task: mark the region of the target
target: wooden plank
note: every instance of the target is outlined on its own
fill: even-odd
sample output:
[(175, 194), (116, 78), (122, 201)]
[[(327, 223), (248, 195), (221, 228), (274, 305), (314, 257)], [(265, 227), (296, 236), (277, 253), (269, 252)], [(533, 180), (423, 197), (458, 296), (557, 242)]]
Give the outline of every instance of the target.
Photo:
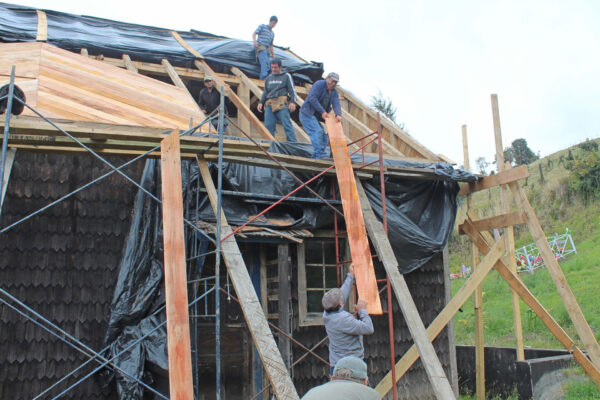
[(218, 90), (222, 87), (225, 93), (229, 98), (233, 104), (237, 107), (238, 111), (248, 119), (256, 130), (260, 133), (263, 138), (270, 140), (275, 140), (275, 139), (266, 128), (263, 124), (250, 109), (237, 95), (225, 81), (213, 71), (203, 58), (203, 56), (185, 42), (177, 32), (171, 30), (171, 33), (179, 43), (191, 53), (199, 59), (194, 61), (194, 65), (208, 75), (212, 76)]
[[(291, 336), (291, 302), (287, 300), (291, 298), (291, 276), (290, 249), (288, 243), (278, 244), (278, 322), (279, 329)], [(278, 342), (282, 358), (289, 372), (291, 366), (292, 360), (291, 344), (288, 338), (280, 333)]]
[(381, 305), (369, 245), (366, 229), (354, 175), (342, 126), (334, 117), (328, 117), (325, 121), (336, 168), (339, 187), (350, 248), (355, 271), (355, 276), (359, 297), (367, 301), (367, 311), (371, 314), (382, 314)]
[(194, 61), (194, 65), (200, 69), (204, 70), (205, 74), (213, 76), (217, 88), (223, 87), (225, 93), (233, 104), (237, 107), (239, 113), (248, 118), (252, 125), (260, 134), (264, 138), (268, 140), (276, 140), (270, 133), (264, 125), (241, 99), (237, 95), (226, 82), (217, 75), (214, 72), (204, 60), (199, 61)]
[(361, 183), (357, 181), (356, 186), (365, 222), (370, 238), (391, 282), (393, 289), (412, 337), (417, 348), (432, 387), (438, 399), (454, 399), (455, 395), (432, 345), (427, 336), (426, 330), (405, 280), (398, 270), (398, 263), (391, 245), (382, 224), (375, 216)]
[(179, 135), (174, 131), (170, 136), (162, 141), (161, 154), (162, 203), (164, 256), (165, 295), (167, 322), (167, 338), (168, 352), (170, 397), (174, 399), (193, 399), (193, 386), (189, 322), (185, 251), (185, 242), (183, 220), (183, 201), (181, 181), (181, 164), (179, 148)]
[[(277, 398), (283, 400), (291, 399), (298, 400), (299, 398), (274, 339), (261, 305), (259, 301), (238, 246), (233, 236), (222, 241), (222, 252), (228, 272), (239, 300), (243, 313), (257, 349)], [(198, 158), (198, 164), (214, 213), (217, 214), (217, 193), (206, 161)], [(224, 213), (221, 209), (221, 233), (223, 237), (229, 236), (232, 230), (227, 221)]]
[[(484, 331), (483, 298), (482, 286), (480, 284), (475, 290), (473, 294), (473, 300), (475, 327), (475, 344), (476, 394), (477, 400), (485, 400), (485, 372)], [(470, 162), (468, 149), (467, 126), (463, 124), (462, 129), (463, 153), (465, 169), (470, 171)], [(470, 242), (470, 252), (471, 266), (474, 270), (479, 263), (479, 252), (476, 246)], [(472, 208), (472, 197), (470, 193), (467, 196), (467, 214)]]
[[(479, 231), (485, 231), (507, 227), (526, 223), (527, 219), (525, 212), (521, 211), (522, 212), (512, 212), (484, 219), (474, 220), (472, 222), (475, 228)], [(461, 225), (458, 226), (458, 232), (461, 236), (465, 234)]]
[(136, 73), (136, 74), (139, 73), (138, 69), (136, 68), (132, 62), (131, 58), (127, 54), (123, 54), (122, 57), (126, 69), (131, 72)]
[[(459, 309), (480, 284), (503, 254), (504, 252), (504, 241), (499, 241), (474, 270), (473, 274), (467, 279), (463, 285), (451, 300), (431, 323), (427, 329), (427, 338), (432, 342), (439, 334), (454, 316)], [(400, 379), (405, 374), (418, 358), (419, 356), (416, 346), (412, 345), (400, 360), (396, 364), (396, 379)], [(391, 371), (386, 375), (374, 389), (383, 397), (389, 392), (392, 386)]]
[(16, 154), (16, 148), (10, 148), (7, 150), (4, 168), (4, 176), (2, 177), (3, 181), (2, 190), (0, 201), (0, 212), (2, 208), (7, 189), (11, 172)]
[(187, 50), (196, 57), (201, 59), (205, 58), (197, 51), (192, 47), (180, 36), (178, 32), (174, 31), (171, 31), (172, 36), (177, 40), (179, 44)]
[[(175, 86), (185, 91), (189, 97), (190, 100), (200, 117), (201, 118), (196, 117), (196, 119), (191, 122), (195, 125), (206, 119), (205, 115), (189, 91), (189, 90), (167, 59), (162, 59), (162, 64), (165, 68), (169, 76), (173, 82)], [(201, 127), (201, 131), (205, 133), (209, 133), (210, 129), (209, 124), (206, 124)]]
[[(381, 118), (382, 125), (389, 130), (392, 134), (396, 136), (398, 141), (404, 144), (412, 150), (410, 155), (403, 152), (406, 156), (416, 157), (421, 157), (427, 159), (439, 160), (439, 157), (418, 142), (407, 133), (403, 131), (397, 126), (385, 118)], [(344, 97), (350, 101), (354, 105), (363, 110), (368, 115), (375, 120), (377, 119), (376, 112), (367, 106), (350, 92), (338, 86)]]
[(527, 166), (523, 165), (512, 169), (500, 172), (496, 174), (479, 178), (479, 180), (475, 182), (471, 182), (462, 184), (459, 191), (458, 196), (461, 196), (497, 186), (510, 183), (518, 180), (527, 178), (529, 174)]
[[(491, 97), (493, 118), (496, 154), (497, 173), (506, 170), (504, 163), (504, 152), (503, 148), (499, 114), (498, 99), (496, 94), (492, 94)], [(521, 361), (525, 360), (522, 326), (519, 298), (517, 294), (511, 290), (511, 296), (513, 313), (514, 331), (516, 342), (516, 352), (517, 360)], [(504, 228), (504, 237), (507, 254), (506, 253), (507, 264), (512, 271), (517, 272), (514, 244), (514, 235), (513, 226), (510, 225)], [(507, 187), (503, 184), (500, 188), (500, 202), (505, 214), (510, 212), (510, 205), (508, 199)]]
[[(242, 82), (238, 86), (237, 91), (237, 95), (246, 106), (250, 107), (250, 90), (247, 84)], [(241, 129), (244, 133), (250, 134), (251, 125), (249, 119), (244, 116), (241, 112), (238, 116), (238, 124)]]
[(548, 243), (546, 236), (536, 215), (528, 200), (526, 195), (518, 182), (510, 182), (509, 186), (518, 205), (527, 214), (527, 225), (548, 270), (556, 286), (565, 307), (576, 329), (578, 334), (596, 367), (600, 366), (600, 348), (592, 330), (586, 320), (581, 310), (558, 262)]
[[(543, 322), (549, 330), (568, 351), (571, 352), (576, 360), (594, 381), (600, 389), (600, 371), (575, 344), (575, 343), (527, 288), (515, 272), (508, 267), (502, 259), (499, 259), (495, 266), (500, 275), (505, 279), (510, 286)], [(477, 232), (471, 227), (467, 226), (466, 229), (472, 241), (477, 244), (478, 248), (484, 253), (488, 252), (495, 241), (488, 232)]]
[(45, 12), (41, 10), (37, 10), (36, 9), (38, 22), (37, 27), (36, 41), (41, 42), (39, 41), (44, 42), (46, 41), (48, 36), (47, 27), (47, 17)]
[[(243, 84), (239, 86), (245, 85), (256, 97), (260, 99), (262, 95), (263, 91), (258, 86), (258, 85), (251, 80), (240, 70), (236, 67), (232, 67), (231, 72), (240, 78)], [(291, 120), (293, 127), (298, 139), (302, 142), (310, 143), (310, 139), (305, 131), (293, 120)], [(302, 104), (298, 103), (298, 107)], [(298, 97), (299, 101), (302, 100)]]

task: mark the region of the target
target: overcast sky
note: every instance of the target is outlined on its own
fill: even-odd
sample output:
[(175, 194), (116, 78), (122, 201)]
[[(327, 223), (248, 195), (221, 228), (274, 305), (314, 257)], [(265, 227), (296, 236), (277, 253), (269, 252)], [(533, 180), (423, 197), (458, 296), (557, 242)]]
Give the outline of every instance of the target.
[(305, 59), (324, 62), (326, 72), (333, 71), (340, 73), (340, 84), (367, 102), (379, 90), (397, 106), (397, 120), (404, 123), (410, 134), (434, 152), (444, 154), (459, 164), (463, 163), (461, 135), (461, 124), (468, 126), (471, 166), (478, 156), (493, 160), (494, 148), (490, 93), (498, 93), (504, 148), (517, 138), (525, 138), (533, 151), (546, 155), (600, 134), (600, 1), (504, 0), (446, 1), (361, 0), (247, 1), (230, 0), (217, 2), (172, 0), (166, 2), (109, 0), (90, 2), (78, 0), (33, 0), (13, 2), (23, 5), (186, 31), (192, 29), (248, 40), (258, 24), (267, 22), (270, 15), (275, 14), (280, 18), (275, 30), (275, 44), (289, 47)]

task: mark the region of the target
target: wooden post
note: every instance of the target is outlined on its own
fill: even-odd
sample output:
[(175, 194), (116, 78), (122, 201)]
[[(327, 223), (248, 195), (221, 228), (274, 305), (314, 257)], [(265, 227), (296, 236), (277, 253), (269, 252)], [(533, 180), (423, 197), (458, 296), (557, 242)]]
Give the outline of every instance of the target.
[(128, 54), (123, 54), (122, 57), (124, 63), (127, 70), (129, 70), (129, 71), (137, 74), (138, 72), (138, 70), (133, 63), (131, 59)]
[[(500, 240), (484, 258), (471, 275), (451, 300), (429, 326), (426, 332), (430, 342), (434, 340), (453, 317), (459, 309), (482, 281), (503, 254), (504, 252), (504, 242)], [(419, 356), (416, 346), (412, 345), (400, 360), (396, 364), (396, 379), (399, 380), (408, 370), (412, 366)], [(388, 373), (374, 389), (383, 397), (388, 393), (392, 386), (392, 382), (391, 373)]]
[[(516, 342), (516, 350), (517, 360), (522, 361), (525, 359), (524, 352), (524, 347), (521, 316), (520, 309), (519, 296), (511, 289), (512, 306), (513, 310), (514, 331)], [(503, 148), (498, 105), (498, 99), (496, 94), (492, 94), (491, 97), (495, 138), (497, 168), (498, 172), (505, 171)], [(516, 265), (514, 238), (514, 231), (512, 226), (504, 227), (504, 237), (506, 250), (507, 264), (516, 274), (517, 270)], [(504, 184), (500, 186), (500, 198), (501, 204), (504, 213), (510, 213), (510, 205), (508, 200), (507, 189)]]
[(417, 348), (433, 390), (438, 399), (454, 399), (455, 396), (432, 344), (427, 335), (426, 330), (405, 280), (398, 270), (398, 263), (382, 224), (376, 217), (372, 209), (363, 187), (357, 178), (356, 183), (358, 195), (366, 226), (373, 244), (390, 280), (403, 315)]
[[(238, 86), (237, 93), (241, 101), (248, 107), (250, 107), (250, 90), (248, 86), (242, 81)], [(241, 113), (238, 113), (238, 125), (246, 134), (250, 135), (250, 127), (251, 127), (249, 119)]]
[(187, 285), (185, 255), (185, 242), (183, 220), (183, 204), (181, 178), (181, 165), (179, 139), (179, 133), (175, 131), (161, 141), (161, 170), (164, 256), (165, 295), (167, 322), (167, 335), (169, 370), (170, 397), (174, 399), (193, 400), (193, 387), (188, 307)]
[[(278, 279), (279, 283), (278, 304), (278, 327), (287, 334), (291, 334), (291, 315), (290, 311), (291, 303), (291, 285), (290, 256), (290, 249), (288, 243), (283, 243), (278, 245)], [(279, 348), (284, 362), (291, 374), (291, 348), (290, 339), (279, 333)]]
[(336, 121), (335, 117), (329, 116), (325, 121), (335, 164), (339, 189), (342, 200), (347, 233), (354, 266), (356, 282), (359, 297), (367, 301), (367, 311), (371, 314), (382, 315), (382, 310), (377, 285), (364, 219), (358, 194), (356, 181), (351, 163), (345, 136), (340, 122)]
[[(485, 400), (485, 376), (484, 337), (484, 323), (483, 308), (482, 287), (480, 284), (476, 289), (473, 295), (473, 301), (475, 325), (475, 358), (476, 380), (476, 396), (477, 400)], [(463, 153), (465, 170), (470, 170), (470, 160), (468, 152), (467, 126), (463, 124), (462, 129)], [(475, 244), (471, 243), (470, 250), (471, 266), (472, 272), (479, 263), (479, 252)], [(472, 204), (471, 194), (467, 194), (467, 212), (471, 210)]]
[[(289, 374), (287, 370), (268, 324), (266, 317), (253, 286), (242, 256), (234, 236), (233, 235), (222, 241), (222, 253), (233, 285), (238, 297), (244, 316), (270, 382), (277, 398), (281, 400), (298, 400), (299, 398)], [(215, 215), (217, 211), (217, 193), (206, 160), (198, 158), (197, 160), (201, 175), (212, 207)], [(224, 212), (221, 209), (221, 231), (222, 237), (227, 237), (233, 232), (226, 219)]]
[(509, 186), (517, 203), (527, 216), (527, 225), (549, 272), (555, 284), (568, 313), (593, 363), (598, 367), (600, 366), (600, 347), (576, 300), (574, 295), (567, 282), (563, 272), (550, 247), (540, 223), (523, 190), (520, 186), (518, 182), (511, 182)]

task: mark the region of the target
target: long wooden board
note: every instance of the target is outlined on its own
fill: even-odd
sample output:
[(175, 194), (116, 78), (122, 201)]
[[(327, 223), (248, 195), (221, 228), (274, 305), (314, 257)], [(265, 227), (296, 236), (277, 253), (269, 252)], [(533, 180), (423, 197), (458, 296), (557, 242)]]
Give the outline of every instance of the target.
[(407, 325), (415, 343), (433, 389), (438, 399), (454, 399), (455, 397), (452, 389), (434, 349), (432, 344), (428, 339), (426, 330), (410, 292), (403, 275), (398, 270), (398, 263), (391, 245), (381, 222), (376, 218), (360, 180), (356, 182), (358, 193), (367, 229), (376, 251), (383, 264), (392, 286)]
[[(475, 269), (473, 273), (430, 325), (427, 329), (427, 335), (430, 341), (434, 340), (454, 316), (459, 309), (480, 284), (503, 254), (504, 252), (504, 242), (500, 240)], [(418, 358), (419, 354), (415, 345), (412, 345), (400, 360), (396, 364), (396, 379), (400, 379), (405, 374)], [(392, 386), (391, 372), (385, 376), (375, 388), (382, 397), (386, 395), (390, 390)]]
[[(234, 236), (222, 241), (222, 252), (228, 272), (239, 300), (244, 316), (268, 377), (278, 400), (298, 400), (299, 398), (273, 336), (249, 275), (244, 261)], [(215, 214), (217, 213), (217, 193), (206, 160), (198, 158), (198, 164), (202, 178), (206, 188), (209, 199)], [(229, 236), (232, 230), (227, 221), (224, 213), (221, 209), (221, 236)]]
[(527, 178), (529, 174), (527, 166), (523, 165), (509, 170), (503, 171), (493, 175), (482, 177), (477, 181), (461, 184), (458, 196), (462, 196), (479, 191), (515, 181)]
[(377, 285), (366, 229), (352, 166), (342, 126), (333, 116), (326, 119), (326, 124), (336, 168), (337, 176), (344, 214), (349, 245), (354, 266), (359, 297), (367, 301), (367, 311), (371, 314), (382, 314), (382, 310)]
[[(526, 213), (522, 212), (512, 212), (478, 220), (473, 220), (472, 223), (478, 231), (485, 231), (489, 230), (502, 228), (526, 223)], [(463, 226), (462, 224), (458, 226), (458, 232), (460, 235), (464, 235)]]
[(191, 356), (187, 287), (183, 217), (183, 201), (181, 179), (181, 164), (179, 146), (179, 136), (177, 132), (173, 132), (170, 136), (162, 141), (161, 153), (162, 203), (163, 225), (164, 259), (165, 295), (167, 322), (167, 336), (169, 371), (170, 399), (193, 400), (193, 386)]

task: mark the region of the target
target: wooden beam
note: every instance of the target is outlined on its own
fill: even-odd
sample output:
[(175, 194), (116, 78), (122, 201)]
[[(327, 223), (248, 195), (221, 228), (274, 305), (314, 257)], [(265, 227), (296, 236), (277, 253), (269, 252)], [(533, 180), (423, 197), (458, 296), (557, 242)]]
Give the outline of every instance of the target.
[[(258, 85), (251, 80), (240, 70), (236, 67), (232, 67), (231, 70), (232, 73), (240, 78), (242, 82), (242, 84), (247, 86), (258, 99), (260, 99), (262, 95), (263, 91), (258, 86)], [(305, 131), (293, 120), (291, 120), (293, 127), (298, 138), (303, 142), (310, 143), (310, 139)], [(298, 96), (298, 101), (302, 101), (301, 100)], [(299, 107), (302, 104), (297, 103)]]
[[(505, 170), (504, 159), (504, 152), (502, 142), (502, 138), (497, 95), (492, 94), (491, 97), (495, 138), (496, 156), (497, 171), (501, 172)], [(517, 360), (521, 361), (525, 360), (521, 317), (519, 298), (517, 294), (511, 290), (511, 295), (513, 311), (514, 331), (516, 342), (516, 350)], [(504, 237), (505, 241), (507, 265), (516, 273), (517, 271), (515, 254), (514, 235), (513, 226), (510, 225), (504, 228)], [(500, 189), (500, 202), (505, 214), (510, 212), (510, 205), (508, 201), (508, 195), (506, 186), (502, 185)]]
[(193, 386), (189, 324), (184, 232), (183, 221), (183, 204), (181, 180), (181, 167), (179, 147), (179, 135), (174, 131), (170, 136), (162, 141), (161, 154), (162, 202), (164, 254), (165, 295), (167, 322), (167, 335), (169, 370), (170, 397), (176, 399), (193, 399)]
[[(206, 118), (205, 114), (204, 114), (194, 98), (191, 94), (186, 86), (173, 67), (167, 59), (162, 59), (162, 64), (167, 72), (174, 85), (181, 89), (185, 91), (197, 111), (201, 116), (201, 120), (192, 122), (194, 125), (199, 123)], [(205, 133), (210, 133), (210, 127), (208, 123), (201, 126), (201, 131)]]
[(127, 54), (123, 54), (122, 57), (123, 61), (125, 65), (125, 68), (131, 72), (135, 73), (139, 73), (138, 69), (135, 66), (132, 62), (131, 58)]
[[(246, 106), (250, 107), (250, 89), (246, 83), (243, 82), (238, 85), (237, 90), (237, 94), (241, 100)], [(249, 119), (241, 113), (238, 116), (238, 124), (242, 131), (250, 135), (251, 125)]]
[(45, 12), (41, 10), (36, 10), (38, 22), (37, 27), (36, 41), (46, 42), (47, 40), (48, 35), (47, 26), (47, 17)]
[[(278, 327), (287, 334), (291, 336), (291, 301), (287, 301), (291, 298), (291, 259), (289, 243), (282, 243), (278, 245)], [(282, 358), (288, 370), (291, 368), (292, 360), (291, 344), (289, 339), (284, 335), (280, 333), (278, 342)]]
[[(473, 273), (430, 325), (427, 329), (427, 336), (430, 342), (434, 340), (444, 328), (468, 298), (480, 284), (503, 254), (504, 252), (504, 241), (496, 242), (494, 247), (475, 269)], [(396, 364), (396, 379), (400, 379), (409, 369), (419, 357), (416, 346), (412, 345), (400, 360)], [(391, 373), (388, 373), (374, 389), (383, 397), (388, 393), (392, 386)]]
[(454, 399), (455, 396), (432, 344), (428, 339), (426, 330), (405, 280), (398, 270), (398, 263), (391, 245), (382, 224), (376, 217), (374, 213), (361, 183), (357, 181), (356, 186), (367, 230), (380, 260), (383, 264), (391, 283), (397, 300), (412, 337), (415, 343), (432, 387), (438, 399)]
[[(485, 357), (484, 346), (485, 348), (484, 331), (483, 296), (482, 285), (478, 285), (474, 292), (472, 301), (474, 310), (475, 334), (475, 358), (476, 380), (476, 394), (477, 400), (485, 400)], [(468, 149), (467, 126), (463, 124), (462, 129), (463, 153), (465, 169), (470, 171), (470, 161)], [(472, 270), (479, 264), (479, 252), (476, 246), (470, 242), (470, 256)], [(467, 194), (467, 214), (472, 208), (472, 194)]]
[[(283, 400), (298, 400), (299, 398), (274, 339), (261, 305), (259, 301), (238, 246), (233, 236), (222, 241), (222, 253), (232, 282), (239, 299), (242, 310), (251, 334), (277, 398)], [(201, 175), (205, 185), (211, 205), (215, 214), (217, 213), (217, 193), (206, 160), (198, 158), (197, 160)], [(221, 209), (221, 234), (225, 237), (231, 234), (232, 230), (227, 221), (224, 213)]]
[(500, 172), (496, 174), (479, 178), (479, 180), (475, 182), (470, 182), (462, 184), (459, 191), (458, 196), (462, 196), (479, 191), (512, 182), (529, 177), (528, 167), (524, 165), (512, 169)]
[[(350, 113), (343, 113), (343, 119), (345, 119), (362, 134), (365, 135), (371, 134), (374, 131), (372, 130), (357, 119)], [(390, 145), (386, 140), (382, 138), (382, 143), (385, 150), (393, 155), (398, 156), (404, 156), (404, 154), (397, 149)], [(361, 142), (358, 142), (356, 146), (359, 147), (363, 145)], [(366, 139), (367, 142), (370, 139)], [(377, 144), (377, 141), (373, 143)]]
[(356, 181), (354, 175), (342, 126), (334, 117), (330, 116), (325, 120), (337, 174), (337, 179), (343, 208), (351, 254), (354, 265), (355, 275), (359, 297), (367, 301), (367, 311), (371, 314), (382, 314), (380, 299), (363, 215), (358, 195)]
[[(429, 150), (397, 126), (385, 118), (381, 118), (381, 122), (384, 127), (390, 131), (390, 133), (396, 136), (397, 140), (409, 147), (416, 153), (415, 155), (420, 156), (426, 159), (439, 160), (438, 156)], [(366, 113), (370, 117), (376, 120), (377, 118), (376, 112), (366, 105), (349, 91), (338, 86), (338, 88), (342, 93), (344, 97), (350, 101), (354, 105)], [(414, 156), (412, 153), (408, 156)]]
[(2, 177), (3, 181), (2, 190), (0, 201), (0, 212), (1, 212), (8, 185), (10, 176), (17, 150), (14, 148), (10, 148), (7, 150), (4, 171), (4, 176)]
[[(527, 288), (515, 272), (508, 268), (504, 261), (500, 258), (495, 266), (500, 275), (505, 279), (510, 286), (543, 322), (549, 330), (568, 351), (572, 353), (575, 359), (600, 388), (600, 371), (575, 344), (575, 343)], [(494, 242), (492, 236), (487, 232), (478, 232), (472, 227), (466, 226), (466, 230), (470, 238), (484, 254), (489, 251)]]
[(518, 182), (510, 182), (509, 186), (518, 205), (527, 214), (527, 225), (548, 270), (556, 286), (565, 307), (593, 363), (598, 367), (600, 366), (600, 348), (592, 330), (587, 322), (556, 258), (547, 241), (546, 236), (536, 215), (528, 200), (526, 195)]
[(226, 82), (217, 75), (214, 72), (204, 60), (194, 61), (194, 65), (205, 72), (205, 74), (213, 76), (217, 88), (223, 87), (226, 94), (234, 105), (235, 105), (240, 113), (249, 119), (254, 128), (259, 132), (262, 137), (268, 140), (276, 140), (270, 133), (264, 125), (241, 99), (237, 95)]
[[(485, 231), (507, 227), (527, 223), (527, 218), (525, 212), (521, 211), (522, 212), (513, 212), (492, 217), (478, 220), (473, 220), (472, 223), (477, 230), (478, 231)], [(462, 224), (458, 226), (458, 233), (461, 235), (465, 235)]]

